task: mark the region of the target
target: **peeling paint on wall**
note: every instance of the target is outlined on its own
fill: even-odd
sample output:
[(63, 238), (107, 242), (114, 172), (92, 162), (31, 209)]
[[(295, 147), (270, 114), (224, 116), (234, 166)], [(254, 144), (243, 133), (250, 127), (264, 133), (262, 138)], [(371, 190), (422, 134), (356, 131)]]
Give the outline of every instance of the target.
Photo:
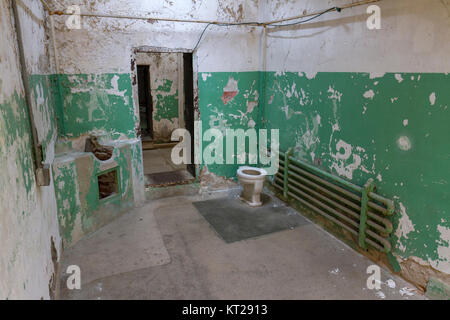
[[(28, 108), (26, 102), (19, 63), (17, 41), (14, 24), (12, 18), (11, 1), (0, 1), (0, 73), (2, 77), (0, 81), (0, 164), (0, 201), (2, 208), (0, 215), (0, 241), (2, 248), (0, 252), (0, 300), (9, 299), (48, 299), (52, 297), (57, 264), (61, 253), (61, 239), (59, 235), (55, 196), (52, 183), (47, 187), (38, 187), (35, 178), (31, 131)], [(51, 72), (48, 59), (45, 55), (47, 48), (45, 30), (42, 20), (44, 14), (40, 3), (28, 0), (24, 0), (19, 4), (18, 12), (22, 28), (27, 31), (23, 36), (26, 69), (29, 75), (27, 80), (31, 90), (30, 100), (37, 128), (38, 140), (42, 145), (45, 163), (53, 162), (56, 134), (56, 120), (53, 113), (52, 77), (46, 73)]]
[(405, 206), (401, 202), (399, 203), (400, 209), (400, 213), (399, 211), (400, 216), (397, 229), (395, 233), (397, 238), (398, 238), (398, 249), (403, 252), (405, 252), (406, 248), (405, 247), (402, 243), (402, 239), (408, 239), (408, 234), (411, 232), (415, 231), (414, 226), (408, 215), (407, 215)]
[(226, 86), (224, 87), (223, 92), (222, 100), (224, 105), (225, 105), (229, 104), (227, 103), (233, 100), (235, 96), (239, 93), (238, 86), (238, 82), (232, 77), (230, 77)]
[[(208, 72), (205, 81), (199, 81), (199, 93), (200, 113), (204, 131), (211, 128), (219, 129), (224, 135), (227, 129), (241, 129), (258, 128), (259, 118), (259, 72)], [(228, 178), (235, 178), (239, 165), (213, 165), (209, 164), (207, 169), (212, 173), (216, 175)], [(204, 73), (199, 73), (202, 78)], [(227, 97), (224, 102), (225, 95)]]
[(436, 269), (440, 271), (445, 273), (450, 274), (450, 227), (445, 226), (441, 225), (437, 225), (437, 230), (440, 234), (440, 239), (438, 243), (437, 253), (439, 257), (439, 259), (435, 261), (431, 261), (432, 266)]
[(135, 125), (137, 119), (134, 113), (132, 98), (131, 77), (129, 73), (127, 74), (90, 74), (68, 75), (60, 75), (63, 99), (62, 110), (64, 126), (64, 130), (61, 135), (75, 138), (96, 130), (103, 130), (111, 133), (117, 138), (136, 138)]
[[(329, 73), (319, 72), (314, 79), (309, 79), (302, 73), (286, 72), (282, 73), (268, 72), (266, 97), (267, 105), (264, 109), (263, 122), (269, 128), (280, 128), (281, 151), (293, 146), (295, 156), (361, 185), (369, 178), (377, 179), (377, 192), (397, 202), (397, 213), (394, 217), (396, 232), (392, 240), (395, 253), (402, 257), (416, 256), (421, 258), (440, 270), (447, 270), (449, 256), (446, 248), (447, 242), (441, 231), (446, 235), (448, 224), (446, 218), (449, 214), (448, 209), (449, 188), (441, 188), (449, 185), (450, 177), (444, 169), (450, 153), (446, 140), (448, 136), (447, 113), (445, 104), (436, 100), (435, 108), (430, 112), (430, 91), (434, 93), (444, 101), (450, 101), (450, 96), (447, 89), (450, 79), (447, 74), (395, 74), (389, 73), (377, 78), (377, 90), (370, 89), (374, 84), (369, 73)], [(320, 115), (320, 125), (315, 127), (312, 120)], [(397, 97), (395, 108), (391, 106), (390, 100), (393, 95)], [(290, 117), (286, 117), (286, 106), (289, 106)], [(306, 95), (308, 100), (302, 99)]]
[[(72, 246), (84, 236), (98, 229), (135, 205), (134, 197), (135, 185), (140, 186), (142, 181), (136, 179), (135, 171), (139, 175), (141, 159), (133, 148), (140, 144), (138, 140), (114, 140), (106, 143), (113, 148), (112, 158), (102, 161), (96, 158), (93, 153), (70, 148), (65, 152), (58, 154), (53, 165), (53, 171), (59, 218), (63, 239), (66, 247)], [(106, 199), (102, 200), (99, 195), (98, 174), (111, 169), (117, 169), (119, 193)]]
[(171, 135), (174, 130), (180, 128), (184, 121), (184, 101), (182, 101), (184, 92), (183, 65), (182, 60), (184, 54), (175, 52), (154, 52), (148, 53), (142, 52), (138, 52), (136, 56), (138, 65), (148, 65), (150, 70), (150, 77), (149, 81), (153, 106), (153, 137), (154, 141), (167, 142), (171, 141)]

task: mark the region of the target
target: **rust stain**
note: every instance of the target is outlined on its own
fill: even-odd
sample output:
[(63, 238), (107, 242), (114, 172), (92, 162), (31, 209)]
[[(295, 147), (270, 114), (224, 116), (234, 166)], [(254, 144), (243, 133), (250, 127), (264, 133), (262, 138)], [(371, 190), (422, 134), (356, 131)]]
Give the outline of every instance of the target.
[(226, 105), (228, 105), (226, 104), (234, 99), (234, 98), (238, 93), (238, 91), (224, 91), (222, 98), (223, 103)]

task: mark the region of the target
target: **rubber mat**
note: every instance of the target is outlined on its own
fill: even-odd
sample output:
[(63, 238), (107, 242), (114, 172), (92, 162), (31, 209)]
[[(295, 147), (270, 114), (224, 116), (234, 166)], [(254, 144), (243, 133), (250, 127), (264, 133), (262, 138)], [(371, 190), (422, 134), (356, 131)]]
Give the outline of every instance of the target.
[(193, 204), (202, 216), (206, 219), (216, 232), (225, 242), (230, 243), (260, 236), (284, 230), (291, 229), (311, 223), (293, 209), (274, 199), (267, 196), (263, 197), (264, 205), (256, 208), (249, 207), (236, 196), (195, 202)]
[(179, 184), (188, 183), (195, 179), (190, 173), (185, 170), (181, 170), (177, 171), (173, 171), (149, 174), (145, 175), (146, 186), (165, 186)]

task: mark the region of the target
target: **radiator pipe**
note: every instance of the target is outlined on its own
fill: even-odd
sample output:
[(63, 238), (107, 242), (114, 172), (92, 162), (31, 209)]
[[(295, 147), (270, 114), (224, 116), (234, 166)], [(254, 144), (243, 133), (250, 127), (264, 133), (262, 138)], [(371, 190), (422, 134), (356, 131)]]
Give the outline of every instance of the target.
[[(357, 237), (359, 233), (358, 231), (352, 228), (320, 209), (316, 207), (310, 203), (302, 199), (292, 192), (288, 192), (288, 195), (310, 208), (312, 210), (318, 213), (334, 223), (340, 226), (349, 232), (353, 235)], [(391, 246), (388, 240), (381, 238), (381, 245), (371, 239), (367, 238), (364, 240), (373, 247), (380, 251), (387, 253), (391, 251)], [(282, 191), (284, 188), (276, 184), (273, 185), (277, 188)]]
[[(332, 191), (320, 186), (317, 184), (301, 176), (296, 174), (295, 172), (306, 175), (308, 174), (309, 178), (314, 177), (313, 175), (309, 174), (301, 169), (292, 166), (288, 166), (290, 170), (295, 171), (290, 173), (291, 176), (296, 178), (320, 190), (330, 196), (357, 210), (358, 210), (358, 218), (359, 216), (360, 205), (348, 200)], [(385, 233), (391, 233), (393, 228), (392, 223), (388, 219), (384, 218), (369, 210), (368, 212), (368, 216), (381, 223), (385, 226)], [(328, 186), (333, 187), (334, 185), (328, 183)], [(354, 200), (360, 201), (362, 199), (358, 198)], [(280, 171), (284, 171), (283, 167)], [(350, 209), (345, 208), (348, 210)], [(322, 181), (325, 182), (327, 181)]]
[[(357, 210), (362, 209), (357, 204), (342, 197), (342, 196), (335, 194), (332, 190), (328, 190), (307, 179), (300, 174), (307, 175), (311, 178), (321, 180), (328, 183), (330, 187), (342, 189), (347, 194), (352, 195), (354, 200), (361, 201), (362, 199), (355, 194), (332, 184), (327, 181), (315, 176), (308, 172), (295, 166), (294, 161), (301, 165), (303, 164), (290, 157), (286, 158), (286, 154), (280, 154), (284, 160), (280, 160), (280, 165), (279, 172), (275, 175), (273, 183), (274, 187), (283, 191), (283, 193), (288, 195), (299, 201), (306, 206), (350, 232), (356, 236), (361, 237), (361, 221), (360, 213), (355, 212), (333, 200), (311, 189), (310, 186), (323, 192), (337, 200), (346, 204)], [(363, 230), (364, 236), (362, 240), (363, 246), (359, 240), (360, 247), (364, 248), (366, 243), (384, 252), (390, 252), (391, 245), (388, 239), (383, 237), (383, 234), (390, 234), (392, 231), (392, 224), (389, 220), (380, 217), (374, 213), (368, 210), (366, 213), (367, 220), (363, 224), (373, 228)], [(384, 224), (385, 228), (371, 220), (370, 217)], [(344, 212), (337, 211), (334, 207), (330, 207), (327, 203), (341, 210)], [(381, 234), (377, 234), (372, 230), (378, 230)], [(286, 164), (290, 170), (285, 170)], [(319, 169), (318, 174), (323, 174)], [(354, 190), (358, 188), (355, 184)], [(285, 175), (289, 171), (289, 176)], [(288, 185), (286, 185), (286, 176)], [(346, 212), (349, 216), (345, 215)], [(301, 184), (306, 183), (307, 185)]]
[[(326, 180), (314, 175), (309, 172), (304, 170), (297, 167), (290, 165), (289, 168), (304, 175), (333, 189), (342, 194), (343, 194), (356, 201), (361, 201), (361, 196), (349, 191), (334, 184), (333, 184)], [(369, 201), (369, 206), (376, 210), (381, 212), (385, 215), (389, 215), (388, 211), (389, 210), (373, 202)], [(336, 176), (330, 175), (330, 179), (335, 181), (340, 182)], [(317, 168), (316, 173), (324, 173)], [(284, 161), (280, 160), (280, 163), (284, 163)], [(360, 193), (363, 191), (355, 191), (356, 192)], [(352, 185), (356, 188), (358, 186)], [(348, 183), (350, 182), (345, 181)], [(292, 161), (295, 162), (297, 161)]]
[[(331, 199), (326, 197), (311, 189), (305, 185), (298, 182), (293, 179), (289, 179), (289, 182), (300, 188), (329, 203), (337, 207), (341, 210), (345, 212), (354, 218), (359, 221), (360, 217), (360, 213), (353, 211), (346, 207)], [(388, 234), (392, 232), (392, 225), (390, 221), (386, 219), (379, 217), (372, 213), (367, 215), (372, 218), (375, 216), (375, 220), (380, 219), (384, 220), (381, 222), (384, 226), (384, 227), (370, 220), (367, 221), (367, 224), (380, 232)], [(304, 183), (309, 184), (330, 196), (346, 204), (351, 201), (347, 201), (346, 199), (335, 194), (326, 189), (319, 186), (308, 180), (301, 177), (296, 174), (291, 172), (289, 175), (300, 180)], [(360, 207), (353, 203), (352, 203), (359, 211)]]
[[(302, 162), (290, 157), (290, 163), (294, 164), (298, 166), (306, 168), (310, 171), (314, 173), (325, 177), (333, 181), (335, 181), (356, 192), (362, 193), (362, 188), (348, 181), (324, 171), (312, 165)], [(394, 212), (394, 205), (393, 200), (387, 199), (372, 192), (370, 192), (369, 197), (386, 205), (386, 209), (373, 202), (369, 201), (368, 205), (374, 209), (378, 210), (382, 212), (386, 215), (392, 215)], [(361, 200), (361, 197), (351, 193), (344, 189), (334, 185), (330, 184), (330, 186), (356, 200)], [(323, 182), (325, 184), (327, 184), (325, 180), (315, 176), (312, 176), (313, 179)], [(285, 153), (279, 152), (281, 157), (285, 158)]]

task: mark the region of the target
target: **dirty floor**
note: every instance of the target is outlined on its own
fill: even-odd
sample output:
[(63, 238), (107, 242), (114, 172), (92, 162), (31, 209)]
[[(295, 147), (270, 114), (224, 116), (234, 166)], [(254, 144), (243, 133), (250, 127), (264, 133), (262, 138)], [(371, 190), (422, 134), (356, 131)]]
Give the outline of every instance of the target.
[(171, 156), (172, 148), (159, 148), (161, 149), (148, 150), (144, 150), (143, 154), (144, 174), (151, 174), (165, 172), (180, 170), (186, 169), (186, 165), (178, 165), (174, 164), (171, 160)]
[(179, 165), (174, 164), (171, 159), (172, 148), (160, 148), (158, 149), (148, 150), (144, 150), (143, 155), (143, 159), (145, 179), (145, 186), (160, 186), (178, 184), (186, 183), (195, 179), (187, 170), (187, 166), (183, 164)]
[[(81, 265), (82, 290), (68, 290), (66, 286), (67, 275), (63, 276), (61, 286), (61, 299), (278, 299), (425, 299), (413, 290), (414, 286), (382, 269), (381, 274), (381, 290), (369, 290), (366, 286), (368, 275), (365, 270), (373, 263), (312, 223), (305, 223), (294, 228), (227, 244), (196, 209), (194, 202), (220, 198), (225, 196), (239, 201), (237, 197), (238, 190), (171, 197), (149, 201), (145, 206), (134, 210), (65, 251), (63, 265)], [(283, 204), (272, 197), (274, 208)]]

